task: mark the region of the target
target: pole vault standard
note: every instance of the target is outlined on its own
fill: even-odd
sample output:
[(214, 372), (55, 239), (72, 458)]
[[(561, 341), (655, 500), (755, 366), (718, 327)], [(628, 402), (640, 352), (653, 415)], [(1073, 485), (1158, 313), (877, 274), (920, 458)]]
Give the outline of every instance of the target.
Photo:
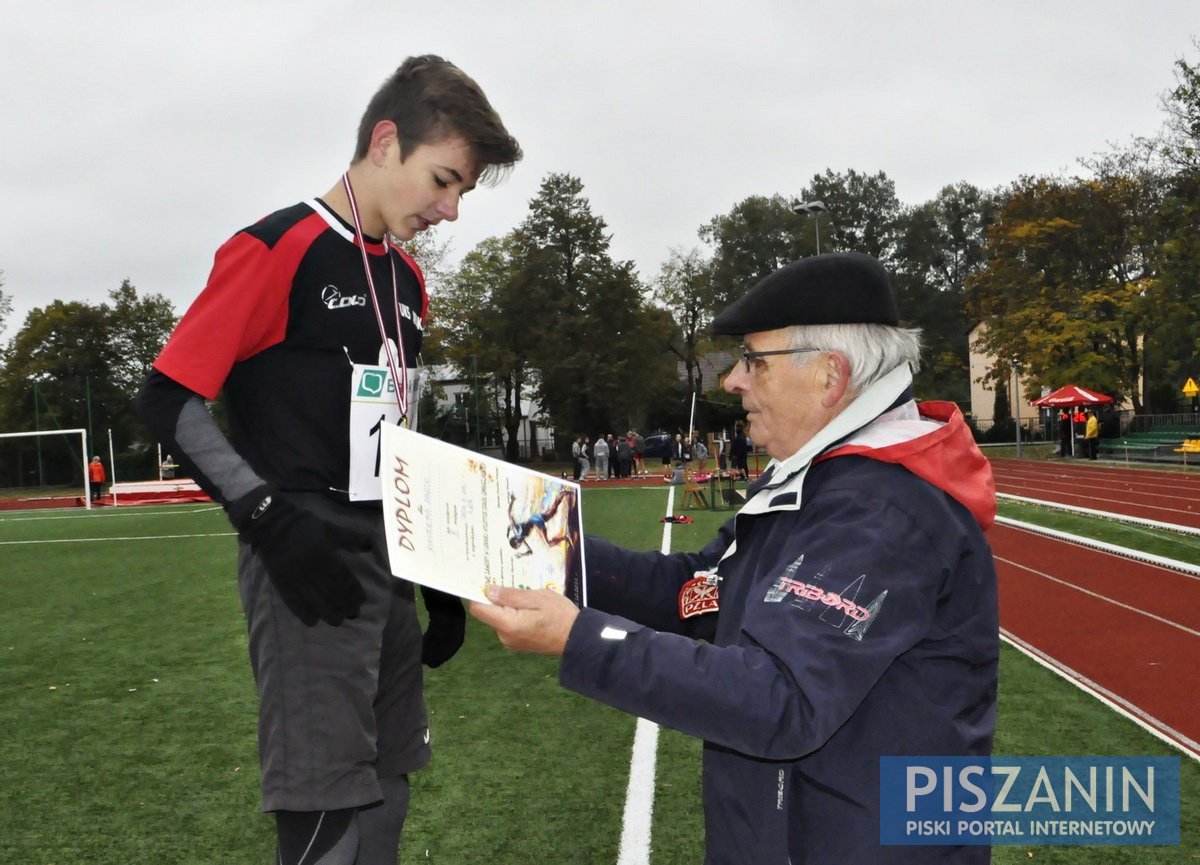
[(90, 481), (88, 469), (87, 431), (83, 429), (67, 429), (11, 433), (0, 433), (0, 438), (33, 437), (38, 437), (50, 435), (67, 435), (78, 434), (81, 439), (80, 453), (81, 457), (81, 470), (85, 489), (84, 493), (85, 507), (91, 510)]

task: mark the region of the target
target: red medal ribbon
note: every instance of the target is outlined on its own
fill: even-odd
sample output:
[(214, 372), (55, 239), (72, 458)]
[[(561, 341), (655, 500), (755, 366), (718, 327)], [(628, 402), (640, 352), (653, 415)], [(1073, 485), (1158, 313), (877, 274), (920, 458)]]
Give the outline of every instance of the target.
[(404, 348), (399, 308), (398, 287), (395, 261), (386, 233), (382, 242), (391, 267), (393, 295), (399, 364), (393, 354), (391, 344), (387, 336), (370, 266), (356, 200), (351, 186), (348, 171), (342, 177), (343, 186), (348, 198), (354, 223), (356, 240), (360, 250), (365, 274), (383, 346), (387, 356), (388, 367), (394, 385), (402, 423), (407, 417), (408, 385), (408, 372), (404, 354)]

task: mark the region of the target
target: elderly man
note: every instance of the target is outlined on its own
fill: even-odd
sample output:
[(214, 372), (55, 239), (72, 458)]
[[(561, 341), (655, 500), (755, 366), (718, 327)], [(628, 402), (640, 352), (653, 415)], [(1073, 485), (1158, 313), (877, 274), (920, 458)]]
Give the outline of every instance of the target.
[[(818, 256), (787, 265), (757, 284), (715, 319), (716, 333), (744, 336), (743, 359), (725, 379), (725, 390), (738, 395), (771, 462), (736, 515), (700, 553), (667, 555), (623, 550), (599, 538), (586, 540), (589, 607), (579, 611), (566, 598), (546, 592), (494, 591), (495, 606), (475, 605), (473, 615), (496, 628), (503, 643), (513, 650), (561, 654), (560, 683), (569, 689), (705, 740), (703, 778), (708, 863), (927, 863), (930, 848), (879, 845), (879, 757), (902, 755), (989, 755), (995, 721), (998, 632), (995, 574), (984, 532), (995, 515), (991, 472), (953, 404), (915, 404), (911, 388), (919, 350), (918, 332), (901, 328), (888, 274), (873, 258), (851, 253)], [(987, 862), (987, 847), (938, 850), (937, 862)]]

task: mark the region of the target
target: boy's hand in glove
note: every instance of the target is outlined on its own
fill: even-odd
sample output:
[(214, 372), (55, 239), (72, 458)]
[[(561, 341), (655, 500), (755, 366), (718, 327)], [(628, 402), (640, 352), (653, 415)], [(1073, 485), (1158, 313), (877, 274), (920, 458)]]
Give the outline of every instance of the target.
[(346, 554), (368, 551), (372, 545), (371, 535), (357, 530), (337, 527), (322, 519), (299, 503), (294, 495), (264, 485), (233, 502), (229, 509), (229, 516), (240, 537), (262, 561), (276, 589), (290, 610), (305, 624), (311, 627), (321, 620), (335, 626), (357, 616), (365, 599), (365, 593), (350, 567)]
[(422, 662), (431, 668), (435, 668), (446, 662), (457, 652), (464, 642), (466, 617), (464, 607), (459, 597), (421, 585), (421, 593), (428, 614), (429, 624), (423, 636), (422, 649)]

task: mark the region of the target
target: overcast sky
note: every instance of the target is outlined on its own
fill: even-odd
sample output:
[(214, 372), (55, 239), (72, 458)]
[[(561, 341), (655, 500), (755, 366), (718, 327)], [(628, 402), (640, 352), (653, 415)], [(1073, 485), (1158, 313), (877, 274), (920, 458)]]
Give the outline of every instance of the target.
[(206, 0), (202, 3), (0, 0), (0, 272), (16, 309), (3, 338), (13, 336), (28, 310), (56, 299), (100, 302), (127, 277), (143, 293), (163, 293), (181, 314), (204, 284), (215, 248), (233, 232), (273, 210), (328, 190), (349, 162), (357, 122), (372, 92), (408, 54), (441, 53), (477, 79), (523, 147), (526, 157), (504, 184), (468, 195), (457, 224), (439, 227), (455, 261), (485, 237), (504, 234), (520, 222), (543, 177), (554, 171), (579, 176), (594, 210), (610, 227), (614, 258), (635, 260), (644, 279), (652, 278), (672, 247), (698, 247), (697, 228), (749, 195), (795, 194), (824, 169), (888, 173), (902, 202), (920, 204), (954, 181), (995, 188), (1026, 174), (1081, 172), (1076, 160), (1158, 130), (1163, 119), (1159, 97), (1174, 84), (1173, 61), (1196, 62), (1200, 12), (1196, 0), (985, 2), (760, 0), (714, 3), (692, 0), (352, 2), (333, 0)]

